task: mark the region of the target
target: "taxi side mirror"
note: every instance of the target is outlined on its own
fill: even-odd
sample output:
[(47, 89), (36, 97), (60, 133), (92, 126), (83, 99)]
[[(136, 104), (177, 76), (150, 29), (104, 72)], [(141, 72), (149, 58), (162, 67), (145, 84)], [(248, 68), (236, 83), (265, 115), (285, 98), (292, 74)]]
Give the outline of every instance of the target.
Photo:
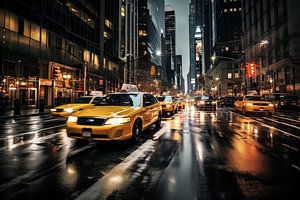
[(151, 102), (144, 102), (144, 107), (146, 107), (152, 105)]

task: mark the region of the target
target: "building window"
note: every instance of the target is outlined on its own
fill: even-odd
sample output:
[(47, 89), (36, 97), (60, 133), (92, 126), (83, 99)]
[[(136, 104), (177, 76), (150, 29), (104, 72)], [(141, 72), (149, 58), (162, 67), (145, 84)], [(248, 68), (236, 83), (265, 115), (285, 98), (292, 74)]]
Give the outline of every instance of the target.
[(8, 12), (6, 12), (5, 17), (5, 28), (6, 28), (12, 31), (17, 32), (18, 32), (18, 18), (15, 14)]
[(83, 53), (84, 59), (83, 57), (84, 61), (89, 62), (90, 62), (90, 51), (86, 50), (84, 50), (84, 55)]
[(106, 39), (109, 39), (110, 36), (108, 32), (105, 31), (103, 34)]
[(227, 12), (227, 8), (225, 8), (224, 10), (225, 14)]
[(239, 78), (239, 73), (236, 72), (235, 74), (235, 78)]
[(232, 73), (228, 73), (228, 74), (227, 78), (230, 79), (232, 78)]
[(225, 51), (229, 51), (229, 47), (225, 47)]
[(121, 8), (121, 16), (124, 17), (125, 17), (125, 13), (127, 13), (125, 11), (125, 7), (123, 5)]
[(107, 19), (105, 19), (105, 25), (110, 29), (112, 29), (112, 23)]

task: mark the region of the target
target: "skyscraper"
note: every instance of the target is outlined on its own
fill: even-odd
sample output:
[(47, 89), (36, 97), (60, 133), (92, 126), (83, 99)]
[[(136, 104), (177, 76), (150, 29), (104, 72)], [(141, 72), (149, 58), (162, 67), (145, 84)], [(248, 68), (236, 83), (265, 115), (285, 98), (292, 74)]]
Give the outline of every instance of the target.
[(176, 37), (175, 14), (175, 10), (173, 10), (171, 6), (166, 6), (165, 13), (165, 53), (164, 51), (166, 66), (166, 71), (167, 81), (170, 85), (171, 86), (175, 86), (176, 88), (177, 77), (175, 76), (176, 48), (176, 40), (175, 42)]

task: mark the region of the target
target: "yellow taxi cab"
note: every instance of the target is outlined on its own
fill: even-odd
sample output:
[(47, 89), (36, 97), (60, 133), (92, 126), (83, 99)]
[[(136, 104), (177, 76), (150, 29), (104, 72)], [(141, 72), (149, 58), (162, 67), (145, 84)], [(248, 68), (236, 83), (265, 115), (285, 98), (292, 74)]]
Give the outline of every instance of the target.
[(51, 115), (57, 117), (67, 117), (71, 115), (74, 112), (86, 109), (93, 107), (95, 103), (99, 102), (103, 97), (99, 96), (83, 96), (77, 99), (73, 102), (69, 104), (61, 105), (51, 109), (50, 110)]
[(184, 98), (175, 98), (175, 100), (176, 100), (178, 104), (178, 108), (180, 109), (184, 109), (185, 107), (186, 102)]
[(234, 103), (234, 107), (237, 112), (241, 112), (245, 115), (249, 113), (266, 113), (270, 115), (274, 112), (274, 104), (271, 103), (273, 102), (267, 101), (261, 96), (253, 95), (246, 95), (246, 96), (238, 98), (238, 100)]
[(178, 104), (172, 96), (159, 96), (161, 97), (157, 97), (157, 98), (160, 103), (162, 107), (162, 113), (164, 114), (168, 114), (172, 115), (178, 111)]
[(157, 99), (153, 95), (146, 93), (134, 91), (124, 91), (126, 92), (113, 93), (106, 96), (97, 104), (92, 108), (74, 113), (74, 114), (67, 119), (67, 131), (68, 137), (79, 139), (105, 140), (109, 141), (116, 140), (125, 140), (130, 139), (134, 142), (138, 141), (141, 138), (143, 130), (155, 123), (156, 128), (161, 127), (161, 116), (162, 112), (161, 107)]

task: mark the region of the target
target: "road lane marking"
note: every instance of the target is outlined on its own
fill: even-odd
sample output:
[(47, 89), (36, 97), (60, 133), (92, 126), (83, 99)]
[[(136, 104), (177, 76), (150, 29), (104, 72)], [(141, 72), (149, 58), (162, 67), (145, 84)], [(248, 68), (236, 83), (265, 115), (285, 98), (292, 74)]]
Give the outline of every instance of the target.
[(284, 143), (281, 144), (281, 145), (287, 148), (298, 152), (299, 150), (296, 148), (291, 146)]
[(5, 140), (10, 139), (14, 137), (17, 137), (25, 135), (33, 134), (44, 131), (52, 129), (59, 128), (65, 126), (65, 124), (61, 124), (61, 125), (54, 126), (45, 128), (32, 131), (21, 133), (14, 135), (9, 135), (5, 137), (0, 138), (0, 140)]
[(278, 123), (284, 125), (289, 126), (293, 128), (298, 129), (300, 130), (300, 127), (296, 126), (283, 122), (278, 121), (271, 119), (270, 119), (266, 117), (262, 117), (263, 119)]
[(243, 117), (250, 120), (254, 121), (260, 124), (265, 127), (276, 130), (279, 132), (280, 132), (288, 136), (290, 136), (300, 140), (300, 137), (290, 133), (277, 128), (273, 126), (268, 125), (260, 121), (256, 120), (252, 118), (247, 117), (243, 115), (241, 115), (237, 113), (230, 111), (228, 112), (230, 112), (241, 117)]
[(6, 146), (0, 148), (0, 152), (1, 152), (5, 150), (10, 150), (23, 145), (30, 144), (30, 143), (34, 144), (34, 141), (37, 139), (41, 139), (46, 140), (60, 134), (64, 134), (66, 133), (59, 132), (57, 133), (56, 133), (44, 136), (37, 138), (33, 138), (29, 140), (25, 141), (15, 144), (13, 144)]
[(300, 123), (300, 121), (299, 120), (295, 120), (290, 118), (279, 116), (275, 115), (271, 115), (276, 118), (290, 120), (291, 121)]
[(300, 167), (295, 165), (291, 165), (292, 167), (300, 171)]
[[(77, 197), (76, 200), (80, 200), (97, 199), (104, 199), (109, 196), (112, 192), (121, 187), (126, 188), (131, 182), (132, 177), (129, 171), (133, 164), (140, 158), (144, 157), (147, 151), (152, 150), (154, 151), (154, 146), (156, 142), (155, 140), (148, 140), (144, 143), (132, 153), (128, 156), (120, 163), (107, 173), (100, 179), (86, 190)], [(156, 132), (154, 138), (158, 138), (162, 136), (166, 132), (167, 128), (165, 127)], [(163, 131), (160, 130), (165, 130)]]

